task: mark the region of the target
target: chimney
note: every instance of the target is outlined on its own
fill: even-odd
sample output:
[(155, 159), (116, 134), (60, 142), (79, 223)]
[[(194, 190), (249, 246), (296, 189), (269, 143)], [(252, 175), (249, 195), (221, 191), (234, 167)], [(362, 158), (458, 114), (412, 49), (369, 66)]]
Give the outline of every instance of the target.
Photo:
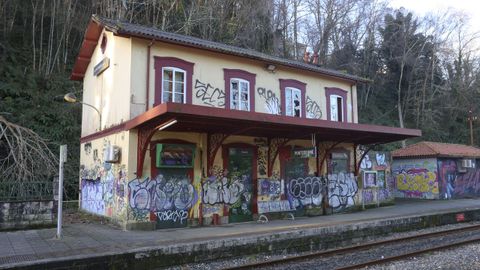
[(305, 63), (308, 63), (310, 58), (310, 53), (309, 52), (305, 50), (304, 56), (303, 59)]
[(318, 56), (319, 56), (317, 52), (315, 52), (313, 56), (313, 63), (314, 65), (318, 65)]

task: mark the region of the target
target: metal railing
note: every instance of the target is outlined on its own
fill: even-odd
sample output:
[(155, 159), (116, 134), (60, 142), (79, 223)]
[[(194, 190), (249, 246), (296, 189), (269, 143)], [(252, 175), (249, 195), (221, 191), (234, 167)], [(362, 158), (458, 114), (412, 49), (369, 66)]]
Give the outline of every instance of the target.
[(54, 196), (54, 182), (50, 180), (50, 181), (21, 182), (20, 181), (16, 182), (11, 181), (7, 182), (0, 182), (0, 202), (19, 201), (51, 200), (53, 200)]

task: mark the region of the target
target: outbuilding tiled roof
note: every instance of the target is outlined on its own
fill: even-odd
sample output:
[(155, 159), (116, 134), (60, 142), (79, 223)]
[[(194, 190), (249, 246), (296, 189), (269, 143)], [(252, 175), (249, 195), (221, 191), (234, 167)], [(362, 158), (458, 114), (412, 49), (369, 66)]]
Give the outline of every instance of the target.
[[(356, 82), (367, 82), (370, 80), (334, 70), (323, 68), (316, 65), (295, 60), (286, 59), (269, 55), (256, 51), (193, 37), (162, 31), (158, 29), (141, 25), (124, 22), (117, 20), (105, 18), (97, 15), (93, 15), (89, 27), (94, 28), (105, 28), (117, 35), (124, 36), (129, 36), (160, 41), (213, 51), (226, 54), (262, 61), (269, 64), (276, 64), (309, 71), (315, 72), (323, 75)], [(72, 79), (79, 80), (83, 78), (84, 70), (86, 66), (79, 63), (77, 58), (77, 62), (74, 67), (72, 74)], [(87, 61), (93, 52), (93, 48), (88, 48), (87, 44), (83, 44), (79, 54), (81, 61)], [(98, 39), (101, 31), (97, 29), (87, 29), (86, 37), (87, 41)], [(89, 33), (93, 33), (98, 36), (89, 36)], [(97, 45), (90, 42), (90, 46)]]
[(480, 158), (480, 149), (476, 147), (458, 144), (441, 143), (437, 142), (422, 141), (418, 143), (410, 145), (405, 148), (399, 149), (392, 152), (392, 157), (402, 158), (405, 157), (459, 157)]

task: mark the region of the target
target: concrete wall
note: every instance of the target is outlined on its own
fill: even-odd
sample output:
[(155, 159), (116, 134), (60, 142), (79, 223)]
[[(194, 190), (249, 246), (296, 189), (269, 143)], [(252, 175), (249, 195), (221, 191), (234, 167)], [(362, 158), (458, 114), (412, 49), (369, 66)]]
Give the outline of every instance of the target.
[(437, 176), (438, 169), (437, 168), (437, 160), (434, 158), (428, 158), (424, 159), (393, 159), (392, 172), (395, 179), (396, 187), (395, 196), (401, 198), (439, 199), (439, 184)]
[(55, 211), (54, 207), (55, 205), (54, 201), (30, 201), (26, 202), (0, 202), (0, 229), (16, 229), (29, 228), (41, 226), (48, 226), (55, 223)]

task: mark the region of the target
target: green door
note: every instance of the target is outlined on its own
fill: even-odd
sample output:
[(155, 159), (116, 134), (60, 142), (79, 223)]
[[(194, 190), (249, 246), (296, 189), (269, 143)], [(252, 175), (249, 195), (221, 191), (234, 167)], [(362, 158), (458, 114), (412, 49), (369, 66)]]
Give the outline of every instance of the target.
[(228, 148), (228, 167), (229, 191), (233, 199), (229, 209), (229, 222), (237, 222), (252, 221), (252, 215), (253, 183), (253, 170), (252, 166), (253, 162), (253, 150), (250, 148)]

